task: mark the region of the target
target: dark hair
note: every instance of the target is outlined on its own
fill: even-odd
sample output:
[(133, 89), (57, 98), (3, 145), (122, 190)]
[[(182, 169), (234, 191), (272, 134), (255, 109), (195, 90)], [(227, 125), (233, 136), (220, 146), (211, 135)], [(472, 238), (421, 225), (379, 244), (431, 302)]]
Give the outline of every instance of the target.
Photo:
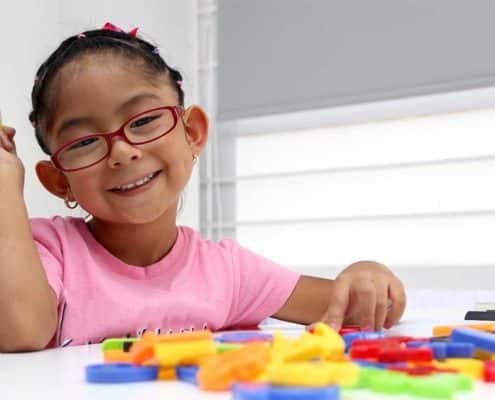
[(31, 95), (33, 108), (29, 115), (29, 119), (35, 128), (35, 135), (40, 146), (47, 155), (51, 154), (42, 136), (41, 123), (42, 118), (47, 111), (47, 89), (59, 70), (70, 62), (81, 56), (98, 53), (113, 52), (133, 60), (139, 59), (143, 61), (145, 71), (152, 79), (159, 75), (167, 76), (172, 86), (177, 90), (180, 105), (184, 105), (184, 93), (181, 86), (182, 78), (180, 72), (170, 67), (159, 54), (157, 47), (142, 39), (127, 33), (102, 29), (88, 31), (68, 38), (62, 42), (59, 46), (38, 69)]

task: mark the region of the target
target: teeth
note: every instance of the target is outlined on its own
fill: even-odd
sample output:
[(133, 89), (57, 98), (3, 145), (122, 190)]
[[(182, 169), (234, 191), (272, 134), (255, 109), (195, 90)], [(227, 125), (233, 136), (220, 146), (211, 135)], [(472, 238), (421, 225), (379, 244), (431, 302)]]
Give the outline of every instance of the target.
[(134, 183), (126, 185), (123, 185), (117, 188), (119, 190), (123, 191), (132, 189), (143, 185), (150, 181), (153, 178), (154, 174), (154, 173), (151, 174), (139, 180)]

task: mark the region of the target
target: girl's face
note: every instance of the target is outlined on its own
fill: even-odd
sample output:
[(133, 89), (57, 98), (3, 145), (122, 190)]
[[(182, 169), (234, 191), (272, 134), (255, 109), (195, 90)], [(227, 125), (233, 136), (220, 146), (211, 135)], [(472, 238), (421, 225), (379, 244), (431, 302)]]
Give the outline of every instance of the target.
[[(54, 169), (48, 185), (66, 185), (79, 205), (97, 219), (115, 223), (147, 223), (155, 220), (166, 212), (176, 212), (178, 200), (191, 174), (193, 163), (193, 156), (199, 153), (206, 139), (206, 118), (200, 109), (194, 107), (188, 109), (170, 133), (152, 142), (141, 145), (132, 145), (119, 138), (113, 138), (109, 156), (97, 164), (82, 170), (63, 173)], [(53, 112), (47, 117), (45, 137), (52, 154), (63, 145), (77, 138), (91, 134), (112, 132), (118, 129), (126, 120), (144, 111), (158, 107), (178, 105), (178, 95), (165, 78), (153, 81), (127, 60), (118, 61), (111, 55), (102, 55), (67, 64), (58, 74), (53, 84), (50, 102)], [(152, 175), (152, 180), (126, 191), (122, 186), (145, 182)], [(51, 191), (62, 197), (59, 187)], [(198, 123), (200, 117), (205, 119)]]

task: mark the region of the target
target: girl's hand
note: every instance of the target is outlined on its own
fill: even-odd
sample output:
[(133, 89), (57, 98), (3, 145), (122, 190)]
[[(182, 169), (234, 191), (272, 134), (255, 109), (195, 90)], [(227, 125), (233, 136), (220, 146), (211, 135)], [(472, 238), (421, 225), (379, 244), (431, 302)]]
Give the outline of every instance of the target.
[(0, 184), (4, 185), (7, 182), (16, 184), (22, 191), (24, 183), (24, 167), (21, 161), (17, 156), (15, 143), (14, 141), (15, 129), (7, 126), (0, 126)]
[(383, 265), (375, 262), (361, 261), (351, 265), (341, 272), (335, 280), (302, 275), (285, 304), (272, 317), (279, 319), (304, 324), (312, 324), (319, 321), (323, 321), (338, 331), (344, 325), (358, 325), (362, 328), (377, 330), (390, 327), (399, 321), (405, 309), (405, 292), (402, 283), (390, 270)]
[(387, 268), (381, 264), (369, 261), (363, 261), (352, 264), (340, 273), (331, 285), (330, 298), (328, 308), (321, 320), (338, 330), (343, 325), (359, 325), (362, 329), (379, 330), (384, 327), (388, 329), (393, 325), (398, 322), (404, 311), (406, 302), (404, 288), (400, 280)]

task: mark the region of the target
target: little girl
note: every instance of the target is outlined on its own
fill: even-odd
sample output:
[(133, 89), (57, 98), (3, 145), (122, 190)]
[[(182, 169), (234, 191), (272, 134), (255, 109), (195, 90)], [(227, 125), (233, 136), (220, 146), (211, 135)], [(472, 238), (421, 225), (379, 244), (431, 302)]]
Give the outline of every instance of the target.
[(306, 324), (322, 320), (339, 329), (342, 323), (359, 325), (369, 329), (387, 328), (398, 321), (404, 311), (405, 297), (402, 283), (383, 265), (372, 262), (358, 262), (348, 267), (334, 280), (299, 275), (242, 247), (231, 239), (216, 243), (204, 239), (192, 228), (176, 225), (178, 201), (208, 137), (208, 120), (203, 110), (195, 105), (185, 108), (181, 74), (162, 59), (157, 48), (136, 35), (136, 30), (127, 33), (107, 23), (104, 28), (85, 32), (66, 39), (39, 68), (33, 87), (31, 120), (38, 143), (51, 160), (36, 164), (37, 176), (45, 188), (71, 208), (78, 205), (91, 215), (91, 219), (71, 218), (29, 219), (23, 199), (24, 169), (15, 152), (14, 128), (4, 127), (0, 132), (0, 183), (3, 191), (0, 211), (0, 351), (40, 350), (48, 347), (94, 343), (109, 337), (136, 336), (147, 330), (164, 333), (206, 329), (216, 330), (252, 326), (269, 317)]

